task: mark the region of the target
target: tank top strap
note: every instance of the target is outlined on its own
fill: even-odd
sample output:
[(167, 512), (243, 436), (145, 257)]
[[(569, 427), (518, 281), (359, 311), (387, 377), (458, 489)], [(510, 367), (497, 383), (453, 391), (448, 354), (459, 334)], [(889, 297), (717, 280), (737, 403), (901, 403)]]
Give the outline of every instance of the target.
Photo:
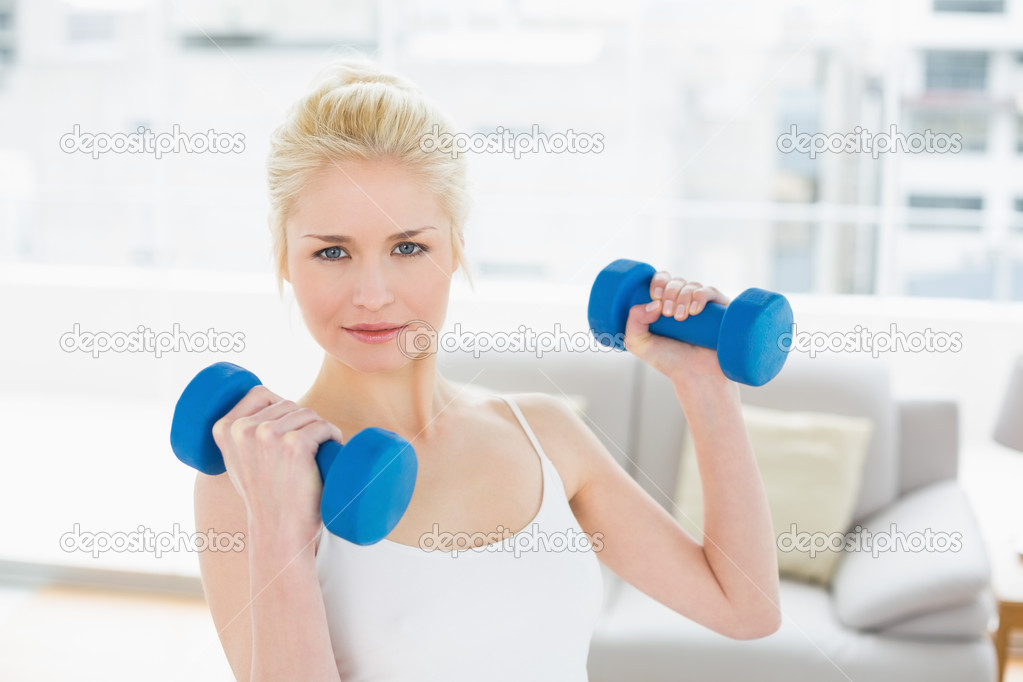
[(550, 461), (517, 404), (510, 396), (498, 394), (498, 397), (505, 401), (509, 405), (533, 446), (539, 455), (542, 462), (548, 462)]

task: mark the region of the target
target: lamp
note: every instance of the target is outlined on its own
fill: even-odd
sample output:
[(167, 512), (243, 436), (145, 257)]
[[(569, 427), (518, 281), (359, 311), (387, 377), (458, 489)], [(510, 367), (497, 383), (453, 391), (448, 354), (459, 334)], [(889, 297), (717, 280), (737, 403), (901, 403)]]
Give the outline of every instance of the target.
[(1018, 451), (1023, 451), (1023, 356), (1017, 360), (1010, 377), (994, 433), (994, 440), (1000, 444)]
[[(996, 442), (1006, 447), (1023, 452), (1023, 355), (1016, 362), (1011, 374), (995, 428), (993, 438)], [(1023, 538), (1017, 538), (1016, 545), (1017, 552), (1023, 557)]]

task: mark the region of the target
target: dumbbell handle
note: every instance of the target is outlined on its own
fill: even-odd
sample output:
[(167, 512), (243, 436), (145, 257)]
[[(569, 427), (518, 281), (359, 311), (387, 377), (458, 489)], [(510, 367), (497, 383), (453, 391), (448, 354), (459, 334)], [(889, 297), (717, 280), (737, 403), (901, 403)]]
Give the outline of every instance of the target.
[[(710, 349), (717, 349), (722, 320), (727, 306), (709, 301), (698, 314), (688, 316), (682, 320), (678, 320), (671, 316), (662, 315), (648, 326), (650, 333)], [(650, 290), (650, 282), (655, 272), (651, 266), (650, 277), (646, 278), (644, 286), (636, 289), (630, 307), (639, 304), (645, 305), (651, 301)]]
[[(650, 284), (656, 270), (652, 265), (620, 258), (603, 270), (594, 283), (590, 298), (588, 314), (591, 328), (598, 334), (613, 320), (620, 320), (610, 325), (624, 330), (628, 309), (634, 305), (651, 303)], [(648, 326), (651, 333), (711, 349), (717, 349), (722, 321), (727, 307), (710, 301), (700, 313), (680, 321), (671, 316), (662, 315)], [(630, 293), (626, 306), (620, 308), (616, 305), (609, 321), (607, 314), (605, 296), (596, 293), (606, 287), (602, 278), (614, 275), (616, 271), (627, 274)], [(615, 347), (624, 348), (623, 343), (614, 343)], [(612, 345), (612, 340), (606, 340), (605, 345)]]
[[(210, 434), (215, 423), (225, 415), (254, 387), (262, 383), (252, 372), (231, 363), (218, 363), (198, 373), (186, 387), (175, 408), (171, 438), (172, 449), (179, 460), (198, 471), (210, 475), (218, 475), (227, 471), (219, 448), (198, 449), (185, 446), (185, 442), (195, 442), (199, 440), (196, 436)], [(327, 473), (344, 446), (334, 440), (327, 440), (319, 446), (315, 459), (322, 480), (326, 481)], [(200, 404), (198, 400), (186, 399), (188, 395), (204, 396), (207, 407), (203, 418), (179, 413), (188, 405)], [(225, 371), (229, 374), (241, 373), (238, 381), (224, 381)]]

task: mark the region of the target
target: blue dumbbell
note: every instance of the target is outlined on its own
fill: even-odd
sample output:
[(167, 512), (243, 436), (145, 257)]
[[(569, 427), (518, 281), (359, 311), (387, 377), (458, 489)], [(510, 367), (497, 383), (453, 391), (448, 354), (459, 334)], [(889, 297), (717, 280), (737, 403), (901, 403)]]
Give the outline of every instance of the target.
[[(343, 446), (332, 439), (321, 444), (315, 458), (323, 483), (321, 515), (326, 528), (333, 534), (359, 545), (374, 544), (388, 535), (404, 514), (414, 490), (418, 466), (414, 449), (405, 439), (389, 431), (373, 427), (358, 432)], [(207, 475), (219, 475), (226, 471), (222, 455), (213, 438), (213, 425), (237, 404), (253, 387), (262, 384), (254, 374), (232, 363), (218, 362), (199, 372), (185, 388), (175, 407), (170, 436), (171, 446), (178, 460)]]
[[(734, 381), (753, 386), (764, 385), (779, 373), (787, 358), (789, 346), (779, 343), (783, 333), (792, 331), (793, 314), (787, 299), (779, 294), (756, 288), (748, 288), (726, 306), (709, 302), (702, 311), (681, 321), (663, 315), (648, 327), (651, 333), (711, 349), (716, 349), (721, 369), (725, 376)], [(633, 305), (650, 303), (650, 283), (657, 270), (648, 264), (620, 258), (600, 271), (592, 287), (588, 307), (589, 325), (598, 342), (624, 351), (624, 336), (629, 310)]]

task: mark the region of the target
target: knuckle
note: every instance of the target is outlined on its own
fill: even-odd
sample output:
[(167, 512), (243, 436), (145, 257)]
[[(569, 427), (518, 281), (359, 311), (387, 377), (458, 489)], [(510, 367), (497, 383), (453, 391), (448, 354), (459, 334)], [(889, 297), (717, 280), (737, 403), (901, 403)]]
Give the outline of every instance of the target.
[(303, 441), (303, 437), (301, 433), (297, 431), (287, 431), (280, 436), (283, 443), (292, 448)]
[(246, 434), (250, 428), (251, 424), (251, 420), (244, 418), (239, 418), (232, 422), (229, 429), (229, 433), (233, 438), (238, 439)]
[(263, 421), (254, 427), (254, 434), (256, 438), (262, 441), (266, 441), (272, 439), (276, 434), (276, 428), (273, 422)]

